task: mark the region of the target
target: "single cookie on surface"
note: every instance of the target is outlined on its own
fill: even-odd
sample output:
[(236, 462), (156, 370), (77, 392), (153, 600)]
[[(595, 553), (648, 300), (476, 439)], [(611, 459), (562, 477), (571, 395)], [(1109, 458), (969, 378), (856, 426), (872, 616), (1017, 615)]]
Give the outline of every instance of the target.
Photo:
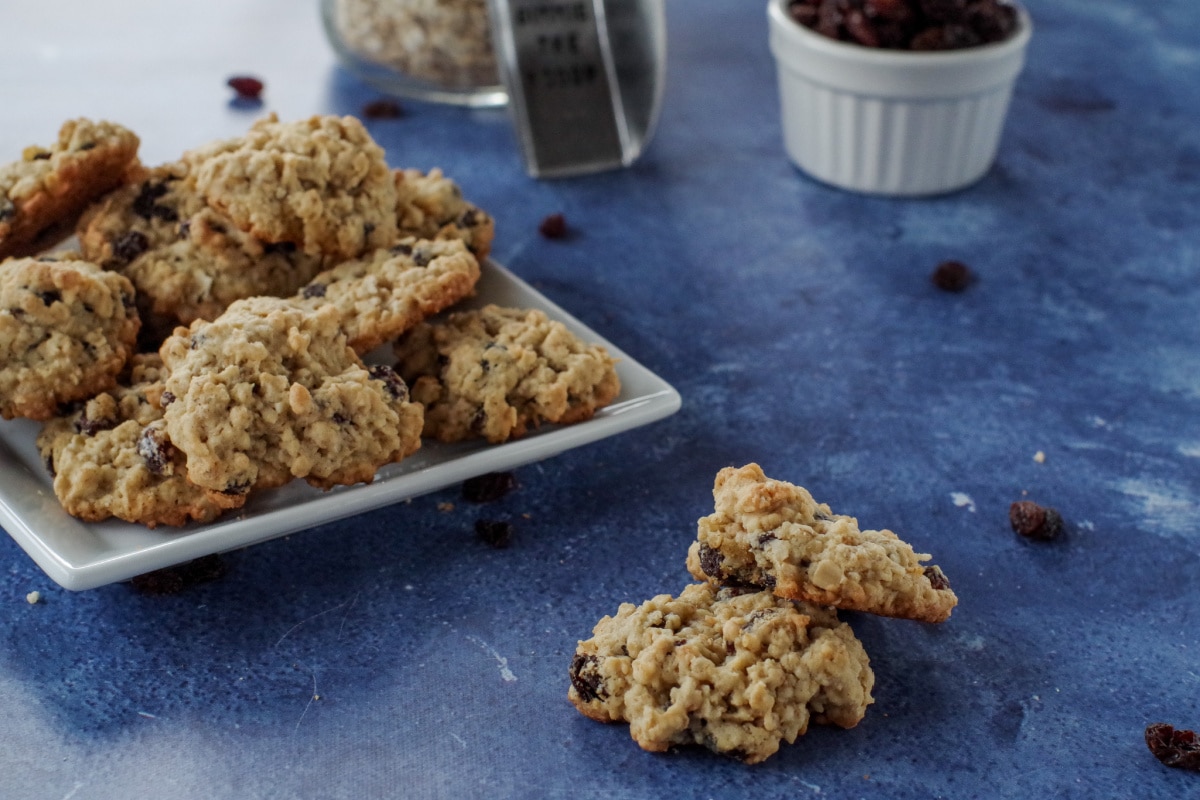
[(185, 455), (189, 480), (205, 488), (234, 495), (281, 485), (297, 477), (321, 488), (371, 481), (380, 466), (399, 460), (419, 449), (422, 407), (409, 401), (407, 387), (389, 366), (366, 367), (347, 344), (336, 308), (326, 305), (311, 311), (287, 299), (260, 297), (237, 301), (213, 322), (195, 321), (189, 329), (178, 328), (159, 351), (169, 372), (163, 399), (168, 436)]
[(770, 592), (747, 593), (700, 584), (688, 586), (677, 598), (662, 594), (638, 606), (623, 603), (615, 616), (601, 618), (590, 639), (580, 642), (570, 667), (569, 699), (584, 715), (602, 722), (627, 721), (634, 740), (647, 751), (663, 751), (674, 745), (698, 744), (749, 763), (758, 763), (777, 751), (782, 740), (792, 743), (807, 730), (810, 719), (849, 728), (859, 723), (872, 699), (874, 677), (865, 651), (847, 624), (839, 622), (834, 611), (774, 597)]
[(436, 168), (426, 173), (413, 169), (398, 170), (394, 172), (397, 197), (397, 220), (400, 234), (426, 239), (460, 239), (481, 262), (488, 256), (494, 235), (494, 220), (485, 211), (465, 200), (460, 187)]
[(135, 182), (114, 192), (86, 211), (77, 230), (82, 252), (87, 259), (127, 276), (136, 288), (139, 308), (144, 320), (159, 320), (166, 334), (178, 324), (187, 325), (197, 319), (212, 320), (236, 300), (261, 295), (290, 296), (322, 269), (322, 259), (303, 253), (292, 243), (268, 244), (246, 233), (210, 206), (187, 184), (188, 166), (181, 161), (142, 171)]
[(136, 163), (139, 140), (131, 131), (112, 123), (77, 119), (63, 123), (56, 142), (48, 148), (33, 146), (26, 148), (21, 160), (0, 167), (0, 258), (13, 255), (28, 255), (24, 248), (32, 243), (48, 228), (72, 224), (75, 216), (94, 200), (122, 183), (127, 170)]
[(209, 522), (226, 509), (241, 507), (246, 496), (224, 494), (199, 488), (187, 480), (183, 455), (172, 445), (166, 433), (160, 401), (165, 377), (158, 354), (142, 354), (133, 356), (124, 384), (90, 398), (80, 409), (45, 423), (36, 444), (53, 478), (54, 492), (67, 512), (86, 521), (100, 521), (113, 517), (153, 528), (158, 525), (181, 526), (190, 521)]
[(425, 241), (408, 238), (387, 249), (377, 250), (361, 258), (342, 262), (335, 267), (319, 274), (300, 290), (297, 304), (313, 308), (329, 303), (338, 309), (349, 344), (359, 355), (395, 338), (429, 317), (472, 294), (480, 276), (479, 263), (460, 240)]
[(549, 319), (542, 311), (487, 306), (482, 309), (452, 313), (446, 319), (420, 324), (396, 343), (397, 369), (412, 388), (413, 398), (425, 406), (425, 435), (447, 442), (482, 437), (495, 444), (524, 434), (541, 423), (573, 423), (592, 418), (596, 410), (612, 402), (621, 391), (614, 360), (602, 347), (583, 342), (561, 323)]
[(255, 123), (245, 136), (208, 145), (184, 154), (191, 170), (189, 179), (207, 203), (230, 218), (238, 227), (267, 243), (291, 242), (310, 255), (350, 259), (377, 248), (390, 246), (396, 239), (396, 188), (382, 149), (372, 139), (361, 123), (353, 117), (319, 116), (282, 124), (273, 114)]
[(816, 503), (804, 488), (767, 478), (756, 463), (737, 469), (730, 467), (720, 470), (714, 484), (715, 513), (698, 520), (698, 537), (688, 551), (687, 568), (694, 577), (720, 584), (768, 589), (781, 597), (844, 609), (938, 623), (948, 618), (958, 600), (939, 567), (922, 565), (931, 556), (917, 553), (891, 531), (860, 531), (854, 517), (833, 514), (828, 505)]
[(0, 261), (0, 416), (9, 419), (20, 416), (43, 421), (55, 415), (61, 404), (85, 399), (112, 386), (134, 350), (140, 323), (134, 300), (134, 289), (126, 278), (65, 253), (61, 257), (23, 258)]

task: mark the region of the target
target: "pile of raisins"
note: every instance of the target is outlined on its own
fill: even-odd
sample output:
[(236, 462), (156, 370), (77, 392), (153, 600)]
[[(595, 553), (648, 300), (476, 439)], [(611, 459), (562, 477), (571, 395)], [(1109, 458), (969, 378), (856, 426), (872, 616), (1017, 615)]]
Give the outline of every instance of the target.
[(1004, 40), (1014, 32), (1018, 24), (1016, 8), (1004, 0), (789, 0), (788, 10), (794, 21), (828, 37), (869, 47), (921, 51), (961, 49)]

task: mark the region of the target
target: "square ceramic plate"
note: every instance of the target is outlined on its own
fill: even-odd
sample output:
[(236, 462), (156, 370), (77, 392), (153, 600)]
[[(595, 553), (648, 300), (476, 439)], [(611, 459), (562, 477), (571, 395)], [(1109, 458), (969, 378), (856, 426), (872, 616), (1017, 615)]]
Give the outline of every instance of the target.
[[(373, 483), (336, 488), (325, 493), (300, 481), (255, 495), (240, 512), (207, 524), (151, 529), (114, 520), (89, 524), (69, 516), (60, 506), (34, 443), (40, 425), (24, 419), (0, 423), (0, 524), (53, 580), (70, 590), (89, 589), (210, 554), (239, 548), (415, 497), (484, 473), (508, 470), (669, 416), (681, 407), (680, 395), (666, 382), (599, 336), (503, 267), (490, 262), (485, 265), (475, 298), (462, 306), (473, 307), (489, 303), (542, 310), (587, 341), (603, 344), (616, 359), (622, 390), (616, 401), (587, 421), (570, 426), (545, 426), (518, 440), (498, 445), (470, 441), (451, 445), (427, 441), (414, 456), (381, 469)], [(384, 361), (387, 351), (376, 351), (367, 361)]]

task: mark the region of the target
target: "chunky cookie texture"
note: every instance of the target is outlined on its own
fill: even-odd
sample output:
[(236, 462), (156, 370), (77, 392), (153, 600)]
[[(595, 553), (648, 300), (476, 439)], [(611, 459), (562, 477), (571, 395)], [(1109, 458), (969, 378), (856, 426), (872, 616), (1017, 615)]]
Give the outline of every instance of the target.
[(343, 329), (351, 347), (361, 354), (404, 333), (420, 322), (472, 294), (480, 275), (479, 263), (459, 239), (432, 241), (405, 238), (391, 248), (377, 250), (361, 258), (346, 261), (314, 277), (299, 293), (296, 303), (315, 309), (326, 304), (332, 305), (341, 313)]
[(494, 220), (490, 215), (464, 198), (461, 188), (436, 168), (426, 173), (414, 169), (398, 170), (394, 172), (397, 197), (397, 224), (402, 235), (425, 239), (459, 239), (481, 261), (489, 255), (494, 233)]
[(889, 530), (861, 531), (853, 517), (834, 514), (826, 504), (818, 504), (804, 488), (766, 477), (757, 463), (739, 468), (722, 468), (714, 484), (715, 513), (699, 519), (697, 540), (690, 547), (686, 564), (692, 576), (718, 584), (769, 589), (777, 596), (840, 608), (932, 622), (947, 620), (958, 600), (939, 567), (924, 564), (931, 556), (919, 553)]
[(839, 622), (834, 611), (778, 598), (767, 592), (744, 593), (700, 583), (686, 587), (678, 598), (663, 594), (637, 606), (622, 603), (616, 615), (601, 618), (590, 639), (580, 642), (570, 667), (569, 700), (585, 715), (600, 722), (628, 721), (633, 739), (645, 750), (662, 751), (676, 745), (698, 744), (749, 763), (759, 763), (807, 731), (810, 720), (850, 728), (864, 718), (874, 680), (868, 657), (848, 625)]
[(112, 386), (134, 350), (140, 323), (134, 303), (134, 289), (126, 278), (76, 258), (74, 253), (60, 257), (22, 258), (0, 262), (0, 416), (9, 419), (20, 416), (42, 421), (56, 415), (59, 405), (85, 399)]
[(232, 495), (281, 485), (296, 477), (322, 488), (371, 481), (379, 467), (401, 459), (419, 449), (423, 409), (409, 400), (406, 384), (387, 366), (366, 367), (346, 342), (337, 310), (328, 304), (312, 311), (286, 299), (260, 297), (237, 301), (213, 322), (197, 321), (188, 329), (179, 328), (159, 350), (169, 373), (162, 399), (169, 439), (186, 455), (188, 477), (197, 485)]
[(90, 202), (122, 183), (127, 170), (136, 164), (139, 140), (131, 131), (110, 122), (77, 119), (63, 123), (56, 142), (49, 147), (31, 146), (26, 148), (20, 160), (0, 167), (0, 257), (30, 254), (27, 249), (46, 229), (73, 223), (74, 219)]
[(420, 325), (396, 343), (397, 369), (412, 388), (414, 399), (426, 406), (425, 435), (447, 442), (482, 437), (495, 444), (517, 437), (542, 423), (573, 423), (591, 418), (596, 410), (612, 402), (619, 395), (620, 385), (613, 358), (602, 347), (585, 343), (569, 331), (562, 323), (550, 320), (542, 311), (487, 306), (482, 309), (453, 313), (444, 319)]
[(396, 188), (382, 149), (371, 138), (361, 123), (353, 117), (318, 116), (283, 124), (273, 115), (256, 122), (245, 136), (208, 145), (186, 153), (184, 159), (190, 166), (189, 181), (209, 205), (226, 215), (238, 227), (262, 241), (275, 244), (292, 243), (309, 255), (353, 258), (373, 249), (390, 246), (396, 239)]
[(187, 480), (183, 455), (172, 444), (166, 432), (160, 401), (165, 381), (160, 358), (155, 354), (134, 355), (122, 385), (92, 397), (78, 410), (47, 422), (36, 440), (39, 451), (53, 478), (53, 490), (67, 512), (86, 521), (101, 521), (113, 517), (153, 528), (159, 525), (181, 526), (191, 521), (207, 522), (216, 518), (223, 510), (243, 505), (244, 495), (229, 495), (202, 489)]
[(181, 161), (139, 172), (134, 182), (108, 195), (84, 214), (77, 231), (84, 257), (128, 277), (136, 288), (139, 310), (145, 320), (155, 321), (169, 333), (176, 324), (188, 324), (197, 319), (213, 319), (236, 300), (261, 295), (286, 296), (294, 293), (322, 269), (322, 259), (301, 252), (293, 243), (268, 244), (239, 229), (231, 220), (206, 204), (188, 182), (189, 166)]

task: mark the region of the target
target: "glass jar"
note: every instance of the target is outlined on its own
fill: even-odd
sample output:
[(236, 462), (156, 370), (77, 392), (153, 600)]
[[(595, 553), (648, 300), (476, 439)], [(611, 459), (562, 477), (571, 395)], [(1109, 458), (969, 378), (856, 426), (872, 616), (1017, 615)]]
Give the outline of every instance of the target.
[(501, 82), (492, 45), (486, 0), (321, 0), (322, 17), (328, 38), (345, 67), (381, 91), (398, 96), (475, 107), (498, 106), (507, 102), (507, 95)]

